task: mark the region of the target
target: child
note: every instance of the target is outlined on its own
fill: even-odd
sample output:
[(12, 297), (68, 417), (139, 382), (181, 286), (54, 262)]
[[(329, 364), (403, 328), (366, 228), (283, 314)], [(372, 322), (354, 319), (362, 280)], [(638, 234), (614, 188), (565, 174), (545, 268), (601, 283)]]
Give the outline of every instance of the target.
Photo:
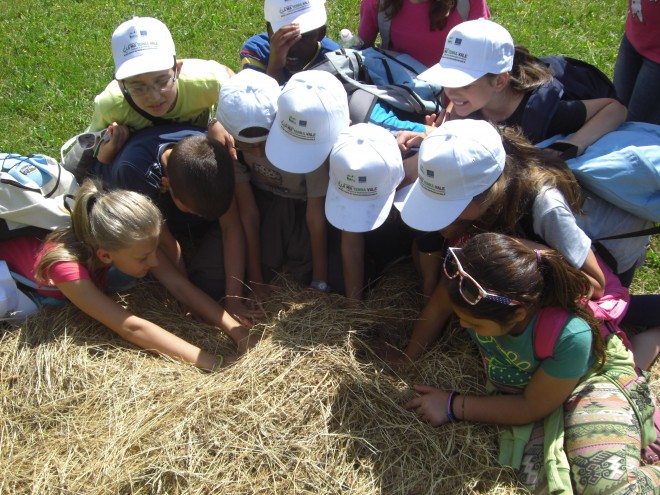
[(264, 12), (267, 23), (267, 32), (253, 36), (244, 43), (240, 53), (241, 69), (250, 68), (264, 72), (275, 79), (280, 84), (286, 83), (292, 75), (308, 68), (323, 60), (325, 53), (339, 49), (339, 45), (325, 36), (327, 16), (325, 8), (325, 0), (310, 0), (296, 4), (294, 8), (287, 4), (287, 0), (264, 0)]
[(183, 272), (187, 273), (193, 283), (215, 299), (227, 296), (224, 307), (248, 326), (251, 318), (261, 316), (262, 312), (248, 307), (243, 299), (245, 268), (245, 242), (237, 207), (233, 201), (234, 181), (232, 160), (226, 149), (217, 140), (207, 136), (203, 129), (187, 125), (164, 125), (142, 130), (138, 139), (131, 139), (110, 166), (100, 165), (95, 170), (104, 182), (115, 187), (140, 192), (155, 201), (165, 216), (167, 223), (161, 234), (161, 243), (165, 253)]
[[(572, 493), (572, 485), (577, 493), (656, 493), (660, 482), (660, 466), (641, 465), (641, 449), (654, 441), (653, 400), (645, 379), (636, 375), (632, 356), (617, 336), (609, 334), (604, 343), (597, 323), (582, 301), (591, 288), (583, 273), (573, 268), (555, 251), (532, 249), (513, 238), (498, 234), (480, 234), (469, 240), (462, 249), (450, 248), (444, 263), (452, 308), (483, 356), (490, 387), (505, 393), (485, 396), (468, 396), (418, 384), (413, 388), (422, 395), (405, 403), (403, 408), (414, 409), (421, 419), (436, 427), (447, 422), (472, 421), (511, 426), (513, 431), (502, 429), (499, 461), (515, 468), (522, 483), (534, 493), (545, 485), (549, 493)], [(537, 359), (534, 333), (540, 331), (541, 318), (549, 318), (548, 307), (568, 317), (556, 341), (551, 358)]]
[[(410, 55), (429, 68), (440, 60), (448, 32), (459, 23), (469, 19), (490, 18), (490, 13), (485, 0), (428, 0), (361, 0), (358, 34), (365, 48), (373, 45), (380, 30), (380, 17), (388, 17), (390, 22), (389, 36), (384, 33), (380, 33), (382, 40), (386, 35), (389, 43), (382, 42), (381, 47)], [(458, 3), (467, 4), (469, 12), (467, 18), (463, 18), (457, 7)]]
[[(594, 299), (602, 298), (605, 288), (605, 276), (594, 251), (596, 247), (591, 240), (647, 228), (650, 224), (593, 195), (584, 196), (575, 178), (562, 160), (534, 147), (514, 128), (507, 128), (501, 135), (493, 125), (483, 120), (462, 119), (445, 123), (423, 141), (419, 154), (418, 180), (413, 186), (401, 192), (395, 203), (401, 209), (402, 219), (413, 228), (424, 231), (438, 231), (451, 244), (458, 244), (466, 236), (482, 232), (516, 233), (530, 239), (542, 242), (559, 251), (573, 267), (581, 269), (592, 282)], [(441, 330), (451, 312), (446, 295), (446, 285), (440, 282), (415, 326), (406, 354), (411, 360), (420, 355), (424, 348)], [(643, 263), (648, 236), (624, 239), (601, 241), (599, 251), (610, 257), (615, 267), (611, 267), (621, 280), (629, 283), (636, 267)], [(659, 326), (653, 311), (639, 309), (647, 317), (646, 326)]]
[(248, 255), (248, 277), (254, 289), (258, 294), (279, 270), (290, 273), (300, 283), (309, 285), (318, 290), (327, 290), (327, 260), (325, 218), (323, 208), (328, 181), (328, 169), (322, 166), (306, 173), (291, 173), (276, 167), (267, 159), (265, 152), (266, 140), (277, 112), (277, 104), (281, 91), (276, 80), (262, 72), (242, 71), (221, 88), (218, 105), (217, 118), (233, 137), (238, 151), (238, 159), (235, 163), (236, 197), (247, 241)]
[[(454, 107), (448, 118), (480, 118), (508, 126), (521, 126), (527, 102), (531, 94), (552, 80), (552, 74), (546, 66), (533, 57), (522, 47), (515, 48), (510, 34), (504, 27), (489, 20), (481, 19), (458, 24), (448, 35), (444, 53), (439, 63), (420, 75), (421, 78), (443, 85), (446, 96)], [(543, 135), (532, 135), (531, 130), (522, 125), (522, 132), (534, 143), (559, 134), (573, 134), (570, 138), (558, 141), (568, 146), (574, 146), (577, 155), (583, 154), (585, 148), (605, 134), (617, 128), (626, 119), (626, 108), (615, 100), (608, 97), (581, 101), (561, 100)], [(402, 135), (399, 142), (411, 146), (416, 146), (415, 141), (410, 142), (410, 136)]]
[[(112, 36), (112, 48), (115, 66), (115, 78), (95, 100), (95, 106), (89, 131), (99, 131), (107, 128), (112, 137), (101, 145), (97, 159), (104, 164), (110, 164), (132, 132), (161, 123), (187, 123), (207, 128), (212, 108), (215, 104), (221, 86), (234, 72), (215, 61), (192, 59), (177, 60), (174, 43), (167, 27), (159, 20), (148, 17), (135, 17), (119, 25)], [(215, 137), (224, 143), (229, 139), (220, 125), (212, 128)]]
[(345, 292), (350, 299), (363, 300), (366, 279), (375, 279), (389, 263), (410, 253), (411, 232), (401, 221), (398, 211), (392, 208), (395, 191), (404, 179), (404, 168), (395, 137), (383, 128), (371, 124), (361, 123), (349, 127), (341, 132), (330, 154), (330, 180), (325, 207), (326, 216), (331, 224), (341, 230), (341, 253)]
[[(305, 70), (292, 76), (283, 89), (277, 101), (277, 114), (266, 141), (265, 153), (269, 161), (279, 169), (293, 174), (308, 174), (322, 167), (327, 178), (327, 159), (340, 132), (350, 125), (347, 93), (336, 77), (327, 72), (315, 70)], [(318, 248), (312, 247), (313, 252), (330, 249), (333, 253), (336, 237), (329, 227), (323, 213), (323, 203), (319, 203), (315, 222), (310, 228), (311, 240), (319, 244)], [(328, 278), (316, 279), (311, 287), (324, 292), (329, 291)], [(329, 270), (325, 266), (326, 275), (334, 275), (339, 270)], [(336, 256), (325, 254), (322, 259), (334, 260)]]
[(48, 236), (43, 244), (36, 237), (21, 237), (0, 244), (0, 250), (10, 269), (40, 285), (35, 294), (36, 300), (44, 303), (44, 297), (58, 301), (68, 300), (84, 312), (108, 327), (126, 340), (142, 348), (160, 353), (207, 370), (213, 370), (226, 364), (221, 356), (212, 355), (183, 340), (157, 325), (132, 314), (103, 293), (108, 284), (109, 271), (111, 267), (128, 276), (138, 278), (152, 274), (183, 304), (209, 323), (223, 329), (238, 346), (240, 352), (247, 350), (249, 333), (213, 300), (189, 282), (174, 266), (158, 247), (162, 221), (162, 217), (157, 207), (145, 196), (129, 191), (116, 190), (109, 192), (102, 190), (94, 181), (87, 179), (77, 194), (70, 227), (55, 231)]

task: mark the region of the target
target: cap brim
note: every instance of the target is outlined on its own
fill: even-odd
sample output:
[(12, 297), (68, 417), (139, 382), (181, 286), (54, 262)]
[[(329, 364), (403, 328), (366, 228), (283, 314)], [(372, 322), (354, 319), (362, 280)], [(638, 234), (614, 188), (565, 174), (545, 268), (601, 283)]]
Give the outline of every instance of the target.
[(330, 142), (324, 143), (313, 143), (306, 144), (290, 140), (279, 125), (273, 125), (267, 137), (265, 150), (268, 160), (277, 167), (287, 172), (294, 173), (308, 173), (312, 172), (321, 166), (328, 157), (332, 149), (334, 143)]
[(418, 78), (431, 83), (437, 84), (447, 88), (458, 88), (465, 87), (486, 74), (482, 71), (471, 71), (463, 68), (459, 69), (450, 67), (443, 67), (439, 62), (420, 74)]
[(424, 191), (420, 184), (419, 179), (415, 183), (402, 189), (397, 192), (394, 203), (395, 207), (400, 210), (402, 220), (408, 225), (414, 229), (428, 232), (440, 230), (448, 226), (461, 214), (470, 202), (471, 199), (453, 201), (441, 201), (429, 197)]
[(283, 27), (290, 24), (295, 23), (299, 24), (300, 32), (302, 34), (321, 27), (327, 23), (327, 14), (324, 8), (319, 10), (307, 12), (294, 19), (273, 23), (271, 25), (273, 32), (276, 32)]
[(389, 216), (395, 195), (394, 191), (386, 197), (379, 197), (372, 200), (350, 200), (345, 197), (331, 181), (328, 186), (325, 204), (326, 217), (332, 225), (341, 230), (358, 233), (371, 231), (376, 229), (382, 225)]
[(148, 56), (141, 56), (130, 59), (121, 64), (115, 75), (115, 79), (122, 80), (138, 75), (154, 72), (166, 70), (174, 67), (175, 61), (174, 55), (153, 55), (149, 54)]

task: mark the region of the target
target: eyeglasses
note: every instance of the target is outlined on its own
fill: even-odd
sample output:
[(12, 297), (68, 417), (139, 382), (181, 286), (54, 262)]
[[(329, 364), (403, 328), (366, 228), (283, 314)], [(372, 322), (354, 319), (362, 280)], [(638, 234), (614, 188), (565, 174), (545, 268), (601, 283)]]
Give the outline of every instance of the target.
[(475, 305), (483, 298), (489, 299), (499, 303), (511, 306), (521, 305), (521, 302), (499, 295), (489, 293), (482, 288), (477, 281), (464, 270), (455, 253), (460, 248), (454, 248), (450, 247), (444, 261), (443, 267), (445, 275), (451, 280), (460, 275), (459, 291), (464, 300), (471, 305)]
[(176, 67), (174, 70), (174, 76), (167, 75), (162, 76), (155, 80), (153, 84), (127, 84), (123, 82), (122, 83), (124, 91), (134, 97), (142, 97), (153, 91), (159, 93), (167, 91), (171, 89), (176, 81), (177, 75)]

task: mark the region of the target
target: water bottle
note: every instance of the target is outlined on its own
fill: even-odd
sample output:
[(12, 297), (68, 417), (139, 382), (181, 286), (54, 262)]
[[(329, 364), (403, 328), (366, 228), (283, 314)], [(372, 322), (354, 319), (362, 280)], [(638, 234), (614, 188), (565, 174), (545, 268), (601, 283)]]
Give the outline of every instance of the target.
[(343, 48), (360, 49), (362, 48), (362, 41), (358, 35), (354, 35), (349, 29), (345, 28), (340, 31), (340, 44)]

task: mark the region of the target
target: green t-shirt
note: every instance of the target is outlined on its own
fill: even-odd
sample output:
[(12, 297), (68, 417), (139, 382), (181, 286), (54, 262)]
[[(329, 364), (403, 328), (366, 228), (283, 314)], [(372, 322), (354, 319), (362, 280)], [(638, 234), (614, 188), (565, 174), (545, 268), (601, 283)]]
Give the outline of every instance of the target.
[(591, 351), (592, 335), (589, 325), (579, 317), (569, 318), (557, 339), (552, 357), (539, 362), (535, 357), (533, 345), (533, 334), (538, 312), (527, 326), (523, 333), (515, 336), (508, 335), (497, 337), (482, 337), (472, 329), (468, 329), (469, 334), (478, 347), (483, 357), (487, 374), (494, 384), (524, 389), (539, 366), (549, 375), (559, 379), (582, 378), (592, 366), (594, 361)]
[[(161, 117), (180, 123), (187, 123), (205, 128), (208, 124), (212, 110), (217, 103), (221, 86), (228, 80), (231, 74), (226, 67), (212, 60), (184, 59), (180, 74), (177, 79), (177, 100), (173, 109)], [(114, 122), (126, 125), (134, 131), (153, 126), (152, 122), (139, 114), (128, 104), (117, 81), (113, 80), (95, 99), (95, 106), (89, 131), (96, 131), (104, 129)]]

